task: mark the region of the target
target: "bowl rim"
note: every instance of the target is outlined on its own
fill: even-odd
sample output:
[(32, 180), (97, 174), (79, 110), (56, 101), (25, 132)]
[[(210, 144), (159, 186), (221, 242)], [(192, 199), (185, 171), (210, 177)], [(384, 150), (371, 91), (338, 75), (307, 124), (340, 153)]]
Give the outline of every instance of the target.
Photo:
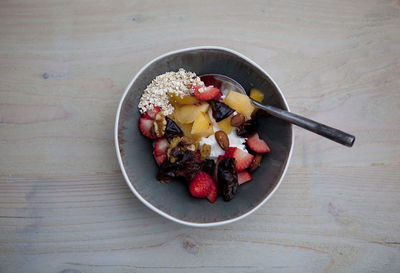
[(264, 73), (269, 79), (278, 91), (279, 92), (288, 111), (290, 111), (287, 101), (279, 87), (270, 75), (266, 71), (253, 61), (239, 52), (228, 48), (217, 46), (194, 46), (196, 47), (191, 47), (170, 51), (159, 56), (146, 63), (136, 74), (126, 88), (120, 100), (116, 114), (114, 132), (114, 137), (115, 147), (119, 165), (125, 180), (125, 181), (130, 189), (139, 200), (150, 209), (164, 217), (174, 222), (188, 226), (197, 227), (210, 227), (223, 225), (235, 222), (248, 216), (257, 210), (269, 200), (278, 189), (284, 178), (291, 160), (294, 144), (294, 130), (293, 125), (290, 125), (292, 136), (290, 148), (285, 167), (278, 182), (268, 196), (257, 205), (245, 213), (239, 216), (226, 220), (214, 222), (203, 223), (187, 221), (179, 219), (157, 208), (144, 198), (136, 191), (129, 178), (125, 169), (122, 159), (118, 137), (120, 114), (122, 106), (129, 91), (136, 80), (143, 72), (146, 69), (155, 62), (167, 56), (188, 51), (199, 50), (219, 50), (228, 52), (238, 56), (251, 64)]

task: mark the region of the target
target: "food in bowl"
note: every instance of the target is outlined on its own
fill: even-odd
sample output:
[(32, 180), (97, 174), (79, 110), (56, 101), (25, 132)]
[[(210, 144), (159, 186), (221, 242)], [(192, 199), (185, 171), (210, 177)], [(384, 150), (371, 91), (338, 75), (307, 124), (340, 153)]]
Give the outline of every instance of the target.
[[(252, 104), (248, 96), (225, 88), (222, 84), (205, 76), (201, 78), (192, 72), (188, 72), (181, 68), (176, 72), (168, 72), (158, 76), (149, 84), (142, 94), (138, 107), (141, 114), (139, 121), (139, 129), (144, 136), (153, 140), (153, 154), (156, 162), (159, 167), (157, 177), (160, 182), (168, 183), (175, 178), (182, 178), (188, 182), (188, 188), (191, 195), (197, 198), (206, 198), (213, 204), (220, 194), (225, 202), (232, 200), (236, 193), (239, 185), (253, 180), (251, 174), (257, 169), (261, 162), (263, 155), (271, 151), (265, 140), (260, 139), (257, 130), (257, 110)], [(263, 93), (256, 89), (251, 89), (250, 96), (254, 99), (261, 102), (263, 98)]]

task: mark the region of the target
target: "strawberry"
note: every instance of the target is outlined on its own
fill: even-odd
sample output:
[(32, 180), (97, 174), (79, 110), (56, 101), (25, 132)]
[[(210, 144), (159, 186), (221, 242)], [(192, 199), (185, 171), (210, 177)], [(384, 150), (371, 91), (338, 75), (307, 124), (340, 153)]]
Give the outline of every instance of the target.
[(152, 139), (156, 139), (159, 138), (151, 133), (151, 129), (153, 125), (153, 120), (142, 116), (139, 120), (139, 128), (142, 134), (146, 137)]
[(254, 156), (242, 150), (235, 147), (229, 147), (227, 151), (225, 153), (225, 157), (228, 158), (234, 158), (235, 160), (235, 166), (237, 171), (241, 171), (244, 170), (250, 166), (254, 158)]
[(154, 120), (155, 117), (157, 113), (161, 111), (162, 110), (158, 107), (156, 105), (153, 109), (149, 110), (148, 110), (141, 116), (144, 117)]
[(167, 156), (166, 152), (165, 154), (157, 155), (159, 156), (154, 155), (157, 165), (159, 166), (166, 160)]
[(204, 172), (200, 172), (194, 177), (189, 186), (189, 190), (192, 196), (196, 197), (197, 198), (205, 198), (211, 193), (213, 181), (211, 177), (208, 173)]
[(162, 138), (157, 140), (154, 142), (154, 150), (153, 152), (154, 156), (159, 156), (163, 154), (166, 154), (169, 146), (168, 140), (166, 138)]
[(224, 158), (226, 158), (222, 155), (219, 155), (217, 159), (217, 163), (218, 163)]
[(192, 87), (194, 96), (198, 99), (203, 101), (207, 101), (213, 99), (218, 96), (221, 92), (220, 89), (217, 88), (213, 86), (204, 87), (197, 85), (196, 85)]
[(252, 177), (248, 171), (244, 170), (245, 171), (238, 172), (237, 177), (238, 175), (238, 184), (240, 185), (249, 181), (252, 180)]
[(214, 182), (211, 185), (211, 190), (209, 194), (207, 195), (207, 199), (212, 203), (214, 203), (216, 201), (218, 194), (217, 186), (216, 186)]
[(251, 150), (257, 153), (266, 153), (270, 152), (270, 149), (264, 140), (260, 139), (258, 133), (255, 133), (247, 139), (247, 144)]

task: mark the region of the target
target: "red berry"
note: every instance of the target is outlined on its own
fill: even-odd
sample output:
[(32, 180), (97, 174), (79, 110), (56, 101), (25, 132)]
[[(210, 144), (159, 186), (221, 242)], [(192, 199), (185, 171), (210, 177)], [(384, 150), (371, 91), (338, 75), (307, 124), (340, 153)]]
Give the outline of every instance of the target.
[(225, 153), (225, 157), (228, 158), (235, 158), (235, 166), (237, 171), (241, 171), (244, 170), (250, 166), (254, 158), (254, 156), (242, 150), (235, 147), (230, 147)]
[(210, 192), (207, 196), (207, 199), (212, 203), (214, 203), (216, 201), (218, 194), (217, 185), (216, 187), (215, 183), (212, 183), (211, 187), (211, 191)]
[(252, 180), (252, 177), (248, 171), (244, 170), (245, 171), (238, 172), (237, 177), (238, 175), (238, 184), (240, 185), (249, 181)]
[(213, 86), (204, 87), (196, 85), (192, 87), (194, 96), (198, 99), (203, 101), (207, 101), (213, 99), (218, 96), (221, 92), (219, 89)]
[(146, 137), (152, 139), (157, 139), (158, 137), (152, 134), (151, 133), (151, 129), (153, 125), (153, 120), (145, 117), (141, 117), (139, 120), (139, 128), (142, 134)]
[(162, 110), (158, 107), (156, 105), (153, 109), (149, 110), (148, 110), (141, 116), (147, 118), (154, 120), (155, 117), (157, 113), (161, 111)]
[(166, 160), (167, 156), (167, 154), (162, 154), (158, 156), (155, 156), (155, 159), (158, 166), (159, 166)]
[(154, 149), (153, 153), (156, 157), (157, 156), (168, 153), (167, 152), (167, 150), (169, 146), (168, 140), (165, 138), (161, 138), (154, 142)]
[(257, 153), (266, 153), (270, 152), (270, 149), (267, 144), (264, 140), (260, 139), (258, 133), (256, 133), (247, 139), (247, 144), (251, 150)]
[(221, 160), (225, 158), (223, 155), (219, 155), (217, 159), (217, 163), (219, 163)]
[(200, 172), (194, 177), (189, 186), (189, 190), (192, 196), (196, 197), (197, 198), (205, 198), (210, 194), (212, 186), (214, 183), (211, 177), (208, 173), (204, 172)]
[(169, 144), (166, 138), (162, 138), (154, 142), (154, 149), (153, 154), (156, 161), (159, 166), (166, 160), (167, 156), (167, 150), (169, 146)]

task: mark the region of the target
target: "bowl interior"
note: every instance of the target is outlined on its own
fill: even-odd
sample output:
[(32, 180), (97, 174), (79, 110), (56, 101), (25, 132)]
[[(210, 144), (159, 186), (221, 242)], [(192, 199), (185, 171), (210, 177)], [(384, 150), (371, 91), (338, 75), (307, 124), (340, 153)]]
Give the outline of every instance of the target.
[(118, 123), (118, 141), (123, 167), (128, 178), (128, 182), (142, 198), (146, 200), (151, 207), (164, 213), (171, 219), (188, 224), (200, 224), (215, 223), (230, 220), (246, 214), (267, 198), (270, 193), (277, 185), (283, 173), (288, 160), (292, 144), (292, 126), (272, 116), (266, 116), (261, 119), (259, 130), (260, 135), (270, 146), (271, 152), (265, 156), (259, 169), (253, 173), (253, 180), (240, 186), (236, 195), (232, 201), (226, 203), (220, 198), (213, 204), (205, 200), (201, 200), (191, 197), (185, 184), (180, 180), (173, 181), (169, 184), (163, 184), (155, 180), (158, 168), (153, 158), (152, 151), (152, 142), (141, 135), (138, 129), (138, 120), (140, 115), (137, 107), (141, 94), (148, 84), (157, 76), (169, 71), (176, 71), (180, 68), (194, 72), (198, 75), (213, 73), (226, 75), (234, 79), (242, 85), (247, 92), (253, 86), (264, 92), (265, 97), (264, 102), (287, 110), (284, 99), (277, 88), (265, 73), (245, 59), (232, 52), (217, 48), (195, 48), (169, 54), (155, 60), (139, 73), (131, 85), (122, 103)]

